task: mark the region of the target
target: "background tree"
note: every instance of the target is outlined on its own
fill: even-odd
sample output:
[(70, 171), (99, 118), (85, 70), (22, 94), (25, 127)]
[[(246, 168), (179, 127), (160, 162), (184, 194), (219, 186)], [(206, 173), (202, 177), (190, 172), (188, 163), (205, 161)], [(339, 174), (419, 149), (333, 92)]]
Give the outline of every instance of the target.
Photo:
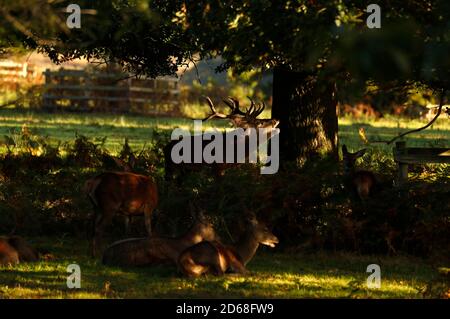
[(358, 96), (364, 93), (368, 82), (379, 87), (378, 94), (395, 89), (404, 94), (414, 85), (421, 84), (440, 89), (448, 85), (445, 74), (449, 71), (449, 60), (446, 56), (449, 46), (449, 4), (445, 1), (409, 1), (405, 3), (385, 3), (382, 7), (382, 29), (369, 29), (366, 25), (366, 4), (358, 1), (250, 1), (226, 1), (206, 0), (187, 3), (186, 20), (187, 29), (201, 39), (201, 50), (206, 56), (220, 54), (226, 61), (221, 68), (231, 67), (240, 70), (246, 70), (250, 68), (269, 68), (274, 70), (273, 94), (273, 116), (281, 119), (281, 151), (286, 159), (294, 160), (325, 152), (337, 156), (337, 134), (338, 130), (336, 110), (337, 101), (346, 99), (349, 95)]
[(64, 23), (55, 13), (55, 9), (46, 2), (48, 1), (38, 0), (33, 2), (22, 0), (12, 1), (4, 0), (0, 0), (0, 56), (7, 54), (12, 50), (14, 51), (46, 44), (56, 44), (56, 42), (51, 42), (56, 30), (63, 31), (67, 31), (64, 27)]

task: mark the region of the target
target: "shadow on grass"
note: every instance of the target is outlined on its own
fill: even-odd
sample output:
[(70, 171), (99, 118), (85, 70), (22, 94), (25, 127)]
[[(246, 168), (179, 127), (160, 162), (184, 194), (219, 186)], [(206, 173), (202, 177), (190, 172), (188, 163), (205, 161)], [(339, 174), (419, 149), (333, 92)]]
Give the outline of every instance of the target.
[[(0, 294), (7, 298), (14, 298), (21, 291), (20, 297), (26, 296), (55, 297), (76, 297), (80, 296), (99, 298), (187, 298), (328, 298), (332, 297), (343, 298), (363, 297), (388, 298), (418, 298), (420, 287), (433, 278), (433, 269), (420, 260), (407, 257), (397, 257), (357, 256), (349, 254), (336, 255), (321, 253), (308, 255), (279, 253), (271, 254), (264, 252), (258, 255), (248, 266), (250, 274), (246, 276), (230, 274), (220, 277), (210, 276), (194, 279), (180, 277), (174, 266), (159, 266), (138, 268), (110, 267), (102, 265), (99, 260), (92, 259), (80, 253), (81, 249), (71, 251), (74, 255), (64, 259), (20, 265), (16, 268), (0, 268)], [(370, 290), (364, 285), (367, 277), (366, 268), (369, 263), (379, 263), (382, 268), (384, 287), (380, 290)], [(68, 289), (66, 285), (67, 276), (66, 267), (75, 260), (79, 261), (82, 273), (82, 289)]]

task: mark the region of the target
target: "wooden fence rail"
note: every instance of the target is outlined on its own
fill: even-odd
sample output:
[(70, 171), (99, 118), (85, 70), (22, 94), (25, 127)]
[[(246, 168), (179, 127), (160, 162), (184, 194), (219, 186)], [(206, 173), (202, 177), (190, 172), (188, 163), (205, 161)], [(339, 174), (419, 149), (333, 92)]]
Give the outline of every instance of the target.
[(42, 79), (40, 74), (35, 66), (26, 62), (22, 63), (18, 63), (10, 60), (0, 60), (0, 86), (7, 89), (11, 90), (15, 90), (23, 83), (33, 83), (38, 84)]
[(18, 63), (8, 60), (3, 60), (1, 61), (0, 62), (0, 76), (3, 77), (10, 77), (15, 78), (20, 77), (25, 78), (29, 76), (35, 76), (36, 72), (34, 66), (27, 63), (26, 62), (22, 63)]
[(43, 108), (50, 110), (55, 110), (59, 109), (81, 111), (101, 111), (124, 112), (153, 113), (157, 113), (155, 105), (163, 103), (174, 105), (178, 105), (179, 93), (178, 82), (176, 78), (141, 79), (128, 77), (124, 73), (90, 72), (82, 70), (67, 70), (61, 69), (57, 71), (51, 71), (47, 69), (44, 73), (45, 77), (45, 88), (43, 96)]

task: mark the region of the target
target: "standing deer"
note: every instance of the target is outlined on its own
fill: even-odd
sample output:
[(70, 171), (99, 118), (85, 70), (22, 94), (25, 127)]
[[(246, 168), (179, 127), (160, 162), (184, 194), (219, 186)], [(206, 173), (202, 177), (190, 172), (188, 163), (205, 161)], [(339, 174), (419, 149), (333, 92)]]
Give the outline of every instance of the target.
[(199, 214), (191, 228), (183, 236), (172, 238), (162, 237), (140, 238), (128, 239), (115, 242), (105, 250), (103, 257), (103, 264), (121, 266), (141, 266), (165, 263), (171, 263), (176, 265), (180, 253), (189, 247), (204, 240), (213, 241), (217, 239), (212, 223), (201, 214)]
[(158, 203), (158, 193), (157, 186), (153, 179), (147, 176), (136, 174), (129, 172), (106, 172), (86, 181), (84, 190), (93, 205), (94, 211), (93, 231), (91, 242), (91, 252), (93, 256), (97, 256), (97, 249), (104, 232), (104, 228), (110, 224), (114, 216), (120, 213), (126, 217), (126, 228), (128, 229), (129, 220), (131, 216), (144, 215), (146, 229), (150, 237), (151, 231), (151, 216)]
[(37, 261), (39, 258), (39, 253), (32, 247), (22, 238), (18, 236), (11, 236), (7, 237), (0, 237), (0, 266), (5, 265), (12, 265), (17, 264), (23, 262), (28, 262)]
[(355, 167), (356, 160), (364, 155), (367, 149), (363, 149), (353, 153), (348, 152), (346, 145), (342, 146), (344, 169), (344, 176), (346, 180), (346, 184), (351, 190), (355, 192), (361, 200), (366, 200), (373, 192), (377, 184), (376, 176), (371, 172), (366, 170), (356, 170)]
[(260, 244), (274, 247), (279, 242), (277, 237), (268, 229), (266, 225), (260, 222), (253, 216), (249, 222), (249, 227), (235, 245), (230, 246), (226, 246), (217, 241), (204, 241), (188, 248), (180, 254), (178, 261), (178, 269), (185, 275), (191, 277), (197, 277), (202, 275), (211, 273), (217, 275), (222, 275), (228, 270), (239, 273), (245, 274), (247, 271), (245, 267), (248, 262), (253, 258)]
[[(244, 113), (239, 107), (239, 102), (232, 98), (228, 98), (228, 100), (224, 100), (225, 104), (232, 110), (229, 115), (218, 112), (210, 98), (206, 97), (207, 101), (212, 113), (201, 121), (207, 121), (214, 118), (229, 119), (233, 124), (235, 128), (248, 129), (248, 128), (263, 129), (273, 129), (278, 126), (279, 121), (275, 119), (256, 119), (265, 108), (265, 104), (257, 105), (250, 98), (251, 105)], [(201, 150), (211, 143), (211, 139), (204, 139), (205, 134), (201, 135), (190, 136), (191, 139), (190, 144), (192, 148), (191, 153), (192, 160), (191, 163), (176, 163), (172, 160), (171, 151), (180, 140), (173, 140), (164, 147), (165, 165), (165, 176), (166, 180), (170, 179), (177, 171), (189, 170), (190, 171), (200, 170), (206, 167), (212, 168), (216, 176), (221, 176), (227, 168), (237, 165), (234, 163), (226, 163), (225, 160), (221, 163), (216, 162), (210, 163), (200, 162), (202, 163), (194, 163), (194, 146), (196, 143), (196, 139), (198, 139), (197, 143), (201, 145)], [(249, 136), (244, 137), (233, 141), (232, 147), (236, 148), (241, 147), (245, 147), (245, 162), (247, 162), (250, 153), (248, 145)], [(223, 133), (223, 140), (226, 140), (227, 134), (232, 135), (236, 132), (231, 132)], [(269, 140), (272, 135), (269, 132), (268, 136)], [(226, 154), (226, 149), (224, 149), (222, 154)], [(181, 175), (178, 171), (178, 175)]]

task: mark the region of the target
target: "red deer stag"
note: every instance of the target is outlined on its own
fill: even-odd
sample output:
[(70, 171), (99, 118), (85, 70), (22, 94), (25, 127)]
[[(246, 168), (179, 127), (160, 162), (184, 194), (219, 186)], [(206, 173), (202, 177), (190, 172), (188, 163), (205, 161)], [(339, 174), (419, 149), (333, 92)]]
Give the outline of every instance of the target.
[(275, 119), (256, 119), (264, 111), (265, 107), (265, 103), (263, 102), (258, 106), (249, 96), (248, 98), (251, 104), (249, 108), (244, 112), (240, 109), (239, 105), (239, 101), (235, 98), (229, 97), (223, 101), (231, 110), (231, 114), (224, 114), (217, 111), (213, 103), (209, 97), (205, 97), (212, 112), (212, 113), (201, 121), (207, 121), (214, 118), (226, 119), (230, 120), (235, 128), (241, 128), (245, 129), (250, 128), (275, 128), (279, 125), (279, 121)]
[(178, 269), (185, 275), (191, 277), (197, 277), (203, 274), (208, 274), (223, 275), (226, 271), (230, 270), (234, 272), (245, 274), (247, 271), (245, 267), (248, 262), (253, 258), (260, 244), (274, 247), (278, 242), (278, 238), (268, 229), (266, 225), (260, 222), (253, 216), (249, 222), (249, 227), (244, 233), (238, 242), (232, 246), (226, 246), (217, 241), (204, 241), (188, 248), (182, 252), (178, 260)]
[(18, 236), (10, 236), (8, 237), (0, 237), (0, 266), (5, 265), (12, 265), (17, 264), (23, 262), (31, 262), (39, 260), (39, 253), (33, 248), (22, 238)]
[(356, 160), (364, 155), (367, 149), (363, 149), (353, 153), (348, 152), (346, 145), (342, 146), (344, 169), (344, 174), (346, 186), (351, 188), (350, 189), (356, 193), (361, 200), (366, 200), (373, 192), (378, 183), (376, 177), (372, 172), (365, 170), (356, 170), (355, 167)]
[(158, 194), (157, 185), (151, 177), (127, 172), (106, 172), (86, 181), (84, 189), (94, 208), (93, 231), (91, 241), (91, 252), (93, 256), (97, 256), (97, 250), (105, 228), (111, 223), (114, 216), (118, 214), (123, 214), (126, 218), (126, 226), (127, 230), (130, 217), (138, 215), (144, 215), (146, 229), (149, 235), (151, 234), (151, 216), (158, 203)]
[[(205, 167), (209, 167), (214, 171), (216, 176), (221, 176), (228, 167), (236, 166), (236, 155), (234, 163), (230, 163), (226, 162), (225, 157), (222, 157), (222, 163), (218, 162), (207, 163), (203, 160), (200, 162), (195, 163), (195, 144), (199, 144), (202, 152), (215, 138), (203, 138), (210, 135), (206, 133), (205, 134), (190, 136), (191, 154), (191, 158), (190, 163), (175, 163), (172, 158), (172, 151), (174, 147), (181, 140), (173, 140), (164, 147), (165, 165), (165, 177), (167, 181), (174, 175), (182, 175), (178, 171), (191, 171), (200, 170)], [(264, 109), (266, 104), (256, 105), (250, 98), (251, 105), (244, 113), (239, 107), (239, 102), (232, 98), (228, 98), (228, 100), (224, 100), (225, 104), (232, 110), (229, 115), (218, 112), (210, 98), (206, 97), (207, 101), (212, 113), (201, 121), (207, 121), (214, 118), (228, 119), (233, 123), (234, 127), (245, 130), (249, 128), (260, 129), (273, 129), (278, 126), (279, 121), (275, 119), (257, 119)], [(249, 135), (235, 139), (233, 136), (232, 145), (224, 143), (223, 155), (225, 156), (226, 152), (226, 148), (231, 146), (234, 150), (242, 147), (245, 151), (245, 157), (244, 162), (247, 162), (250, 154), (249, 139)], [(237, 130), (222, 134), (224, 141), (231, 136), (236, 135)], [(268, 140), (272, 137), (271, 133), (268, 133)]]
[(191, 228), (183, 236), (172, 238), (162, 237), (140, 238), (127, 239), (115, 242), (105, 250), (103, 257), (103, 264), (119, 266), (142, 266), (159, 264), (164, 263), (171, 263), (176, 265), (179, 256), (182, 251), (191, 246), (204, 240), (213, 241), (217, 239), (212, 223), (203, 215), (199, 214)]

